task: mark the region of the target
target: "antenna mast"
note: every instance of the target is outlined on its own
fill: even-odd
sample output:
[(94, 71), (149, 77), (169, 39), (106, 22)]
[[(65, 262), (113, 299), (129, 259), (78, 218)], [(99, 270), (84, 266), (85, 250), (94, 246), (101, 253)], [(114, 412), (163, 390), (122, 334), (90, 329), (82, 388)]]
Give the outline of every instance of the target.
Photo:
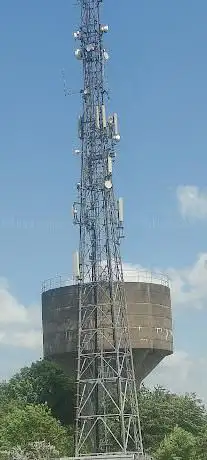
[(120, 247), (120, 240), (123, 235), (123, 199), (115, 200), (112, 178), (112, 168), (115, 157), (115, 148), (120, 139), (117, 115), (106, 116), (106, 103), (107, 95), (104, 83), (104, 68), (108, 55), (103, 45), (103, 35), (108, 32), (108, 26), (100, 23), (100, 4), (103, 0), (79, 0), (81, 15), (81, 22), (79, 30), (73, 34), (78, 43), (75, 53), (76, 58), (82, 62), (83, 68), (82, 112), (79, 118), (78, 127), (80, 146), (77, 151), (81, 157), (81, 178), (78, 187), (78, 198), (73, 207), (74, 222), (79, 225), (79, 249), (74, 258), (74, 270), (79, 290), (78, 362), (77, 371), (77, 398), (75, 452), (76, 457), (89, 453), (94, 455), (108, 453), (134, 453), (142, 455), (143, 451), (133, 361), (129, 333), (125, 292)]

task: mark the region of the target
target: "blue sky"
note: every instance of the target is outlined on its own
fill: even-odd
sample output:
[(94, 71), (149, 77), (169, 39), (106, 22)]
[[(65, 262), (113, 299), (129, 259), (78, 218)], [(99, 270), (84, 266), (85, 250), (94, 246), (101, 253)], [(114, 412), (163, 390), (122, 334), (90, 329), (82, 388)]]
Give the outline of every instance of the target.
[[(205, 357), (202, 350), (205, 345), (205, 330), (207, 289), (203, 259), (198, 256), (206, 253), (207, 200), (206, 196), (207, 136), (206, 131), (207, 109), (207, 69), (206, 54), (207, 32), (206, 26), (207, 4), (205, 0), (143, 1), (133, 0), (129, 2), (105, 0), (102, 18), (111, 27), (106, 39), (106, 46), (111, 56), (106, 73), (111, 93), (110, 109), (119, 113), (122, 140), (116, 164), (115, 181), (118, 195), (125, 196), (125, 239), (122, 250), (124, 262), (145, 267), (176, 271), (181, 278), (186, 267), (190, 274), (185, 282), (194, 294), (193, 270), (202, 271), (201, 282), (197, 279), (197, 295), (180, 303), (178, 291), (173, 297), (177, 354), (174, 363), (181, 359), (181, 366)], [(76, 123), (80, 108), (80, 97), (76, 95), (65, 98), (60, 70), (65, 69), (68, 88), (75, 91), (81, 89), (81, 64), (73, 58), (74, 43), (72, 33), (79, 25), (79, 12), (75, 1), (39, 0), (1, 0), (0, 33), (1, 66), (0, 81), (0, 124), (1, 128), (0, 145), (0, 275), (7, 280), (9, 285), (2, 284), (4, 291), (26, 308), (30, 305), (39, 305), (42, 279), (53, 277), (57, 273), (71, 273), (71, 255), (77, 244), (78, 233), (72, 226), (71, 206), (75, 196), (75, 185), (79, 178), (79, 163), (71, 151), (78, 145)], [(38, 351), (21, 347), (14, 349), (14, 345), (2, 343), (0, 350), (3, 378), (24, 362), (38, 357)], [(202, 310), (195, 308), (202, 297)], [(7, 307), (1, 301), (0, 310)], [(195, 381), (195, 389), (202, 392)]]

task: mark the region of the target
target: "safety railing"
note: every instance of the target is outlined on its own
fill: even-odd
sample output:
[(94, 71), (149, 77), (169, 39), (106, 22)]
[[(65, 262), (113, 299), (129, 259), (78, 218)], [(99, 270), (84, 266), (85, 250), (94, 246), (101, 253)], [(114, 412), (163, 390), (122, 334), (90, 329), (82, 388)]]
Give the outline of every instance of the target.
[(169, 277), (165, 274), (158, 272), (144, 270), (134, 269), (125, 269), (125, 267), (123, 271), (124, 275), (124, 278), (125, 282), (140, 282), (156, 284), (162, 285), (164, 286), (169, 287)]
[(53, 278), (52, 278), (45, 280), (42, 284), (42, 292), (45, 292), (52, 289), (56, 289), (62, 287), (70, 286), (71, 285), (76, 284), (75, 279), (73, 276), (69, 275), (57, 275)]
[[(123, 271), (124, 277), (124, 282), (139, 282), (156, 284), (161, 285), (168, 287), (170, 286), (169, 279), (167, 275), (162, 273), (144, 270), (134, 269), (125, 269), (125, 267)], [(53, 278), (45, 280), (42, 284), (42, 293), (50, 290), (73, 285), (77, 283), (76, 278), (71, 275), (58, 275)]]

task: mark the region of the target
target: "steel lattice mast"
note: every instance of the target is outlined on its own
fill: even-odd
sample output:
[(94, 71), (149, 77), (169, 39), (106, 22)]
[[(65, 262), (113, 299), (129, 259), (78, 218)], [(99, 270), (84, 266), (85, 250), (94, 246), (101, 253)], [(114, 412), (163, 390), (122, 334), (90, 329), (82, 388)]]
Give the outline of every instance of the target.
[(103, 0), (80, 0), (81, 16), (80, 30), (73, 34), (79, 42), (79, 47), (75, 53), (77, 59), (82, 60), (83, 66), (82, 114), (79, 118), (79, 136), (81, 143), (81, 179), (78, 185), (78, 199), (74, 206), (74, 220), (80, 227), (79, 251), (75, 256), (75, 270), (79, 288), (79, 321), (78, 344), (77, 395), (75, 455), (80, 456), (87, 452), (95, 454), (111, 452), (129, 452), (143, 453), (133, 361), (128, 328), (127, 311), (120, 248), (120, 241), (123, 229), (123, 217), (122, 200), (115, 200), (112, 178), (112, 167), (115, 157), (115, 146), (120, 139), (116, 114), (107, 118), (106, 113), (107, 94), (104, 84), (104, 66), (108, 56), (103, 46), (103, 35), (109, 28), (100, 24), (100, 4)]

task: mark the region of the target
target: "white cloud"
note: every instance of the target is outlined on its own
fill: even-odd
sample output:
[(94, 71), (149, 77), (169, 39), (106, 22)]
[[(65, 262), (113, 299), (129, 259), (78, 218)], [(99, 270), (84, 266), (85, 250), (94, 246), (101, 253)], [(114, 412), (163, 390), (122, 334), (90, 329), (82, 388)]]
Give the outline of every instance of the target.
[(179, 186), (177, 189), (177, 197), (180, 211), (183, 217), (191, 218), (196, 219), (207, 219), (207, 189), (200, 189), (196, 186), (187, 186)]
[[(167, 357), (162, 361), (160, 365), (148, 378), (148, 382), (155, 384), (161, 384), (166, 387), (173, 391), (177, 391), (181, 392), (184, 391), (188, 391), (186, 388), (186, 384), (188, 381), (189, 376), (192, 370), (194, 370), (195, 363), (193, 361), (186, 352), (182, 351), (177, 351), (172, 355)], [(177, 376), (177, 378), (174, 377)]]
[(6, 333), (2, 333), (2, 336), (0, 336), (0, 343), (4, 343), (2, 344), (7, 345), (23, 348), (34, 349), (40, 349), (42, 341), (42, 335), (41, 330), (36, 329), (36, 330), (29, 329), (29, 330), (18, 332), (11, 332), (11, 334), (8, 330)]
[(168, 270), (171, 282), (171, 288), (173, 303), (176, 306), (186, 306), (199, 309), (207, 307), (207, 253), (203, 253), (198, 256), (196, 261), (194, 265), (179, 270), (173, 269)]
[(18, 303), (16, 299), (12, 296), (8, 290), (4, 288), (0, 288), (0, 324), (12, 324), (23, 323), (27, 322), (28, 318), (28, 313), (24, 306)]
[(10, 292), (8, 284), (5, 279), (1, 278), (0, 281), (0, 344), (7, 345), (12, 345), (16, 347), (35, 349), (40, 350), (42, 342), (41, 333), (41, 310), (39, 305), (35, 305), (26, 307), (19, 302)]
[(190, 393), (195, 392), (206, 404), (207, 400), (207, 389), (206, 385), (207, 379), (207, 358), (190, 357), (189, 354), (183, 351), (177, 351), (171, 356), (165, 358), (157, 368), (146, 378), (145, 383), (150, 386), (160, 385), (165, 388), (177, 393)]
[(123, 267), (125, 281), (147, 281), (161, 284), (165, 284), (168, 278), (171, 290), (172, 302), (174, 307), (182, 306), (186, 306), (199, 309), (207, 307), (207, 253), (202, 253), (198, 255), (197, 259), (193, 265), (185, 267), (181, 269), (169, 268), (162, 275), (162, 270), (159, 269), (151, 272), (151, 271), (140, 266), (127, 263)]
[(168, 284), (169, 282), (169, 277), (165, 272), (161, 273), (159, 269), (157, 270), (151, 270), (144, 268), (140, 265), (136, 265), (128, 263), (124, 263), (123, 266), (123, 271), (124, 281), (127, 282), (147, 282), (159, 284)]

